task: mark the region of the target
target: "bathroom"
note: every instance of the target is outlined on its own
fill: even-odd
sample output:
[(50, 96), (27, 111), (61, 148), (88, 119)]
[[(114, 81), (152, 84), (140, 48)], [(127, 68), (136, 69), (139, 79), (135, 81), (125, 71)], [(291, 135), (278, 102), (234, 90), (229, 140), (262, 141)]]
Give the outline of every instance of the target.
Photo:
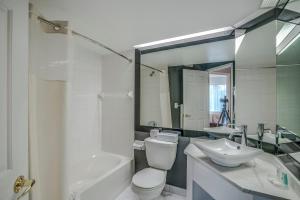
[(58, 0), (0, 0), (1, 21), (0, 26), (0, 125), (0, 200), (225, 200), (230, 199), (243, 200), (300, 199), (300, 105), (299, 101), (300, 59), (300, 0), (275, 0), (181, 1), (174, 1)]

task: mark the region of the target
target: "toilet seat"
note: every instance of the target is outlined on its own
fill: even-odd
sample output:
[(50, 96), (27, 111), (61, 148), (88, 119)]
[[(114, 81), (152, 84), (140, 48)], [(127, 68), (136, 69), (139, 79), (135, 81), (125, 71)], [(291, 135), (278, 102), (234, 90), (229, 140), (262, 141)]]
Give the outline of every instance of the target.
[(132, 183), (134, 186), (135, 187), (140, 190), (147, 191), (155, 190), (157, 188), (164, 186), (166, 179), (166, 171), (156, 169), (152, 168), (146, 168), (138, 172), (134, 175), (132, 179)]

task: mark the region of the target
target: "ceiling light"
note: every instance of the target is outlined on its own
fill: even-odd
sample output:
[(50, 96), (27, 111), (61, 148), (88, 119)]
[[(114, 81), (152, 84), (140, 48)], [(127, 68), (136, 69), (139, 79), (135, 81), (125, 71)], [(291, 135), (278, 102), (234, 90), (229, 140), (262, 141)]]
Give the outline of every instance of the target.
[(278, 0), (263, 0), (261, 4), (261, 8), (271, 8), (276, 7), (276, 6), (278, 2)]
[(245, 36), (245, 35), (246, 34), (242, 35), (236, 38), (235, 43), (235, 55), (236, 55), (240, 47)]
[(296, 37), (287, 44), (279, 53), (279, 56), (281, 54), (286, 50), (300, 37), (300, 32)]
[(276, 46), (277, 48), (291, 32), (295, 27), (297, 25), (293, 24), (284, 24), (282, 28), (280, 30), (276, 36)]
[(134, 48), (140, 48), (152, 46), (162, 44), (169, 43), (171, 42), (183, 40), (198, 37), (208, 35), (223, 32), (233, 30), (233, 28), (231, 27), (222, 27), (224, 28), (215, 29), (207, 31), (200, 32), (192, 34), (176, 37), (171, 38), (167, 39), (160, 40), (148, 43), (141, 44), (139, 45), (135, 45)]

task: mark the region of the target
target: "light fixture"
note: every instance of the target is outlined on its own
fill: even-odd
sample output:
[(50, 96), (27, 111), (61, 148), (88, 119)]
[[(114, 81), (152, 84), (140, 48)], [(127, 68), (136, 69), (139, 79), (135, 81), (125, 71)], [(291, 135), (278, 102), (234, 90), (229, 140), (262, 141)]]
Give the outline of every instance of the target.
[(298, 35), (291, 40), (279, 53), (278, 55), (280, 55), (286, 50), (300, 37), (300, 33), (298, 33)]
[(271, 8), (276, 7), (276, 6), (278, 2), (278, 0), (263, 0), (260, 7), (263, 8)]
[(240, 36), (235, 39), (235, 55), (236, 55), (240, 47), (245, 36), (245, 34)]
[(277, 48), (291, 32), (295, 27), (297, 25), (293, 24), (284, 24), (282, 28), (280, 30), (276, 36), (276, 46)]
[(175, 37), (167, 39), (160, 40), (152, 42), (136, 45), (135, 44), (134, 48), (142, 48), (156, 45), (168, 43), (183, 40), (198, 37), (208, 35), (222, 32), (234, 30), (233, 29), (232, 27), (222, 27), (224, 28), (220, 28), (206, 31), (190, 34), (182, 36)]

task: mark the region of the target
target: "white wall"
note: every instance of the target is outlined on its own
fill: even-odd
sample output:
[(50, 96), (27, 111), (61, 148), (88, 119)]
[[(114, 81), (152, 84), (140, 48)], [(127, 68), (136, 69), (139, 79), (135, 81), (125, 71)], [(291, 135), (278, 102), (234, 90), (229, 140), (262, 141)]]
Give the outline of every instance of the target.
[(97, 51), (96, 46), (88, 41), (80, 39), (76, 36), (71, 36), (70, 47), (70, 69), (69, 73), (70, 77), (68, 83), (68, 99), (67, 101), (69, 113), (68, 118), (68, 131), (67, 140), (69, 144), (68, 151), (71, 153), (67, 155), (70, 160), (71, 166), (89, 158), (101, 150), (101, 102), (98, 101), (98, 97), (99, 89), (101, 89), (101, 56)]
[[(130, 157), (133, 157), (133, 151), (132, 146), (134, 138), (134, 99), (126, 96), (129, 92), (134, 90), (134, 63), (130, 63), (122, 58), (112, 54), (103, 57), (102, 64), (102, 93), (108, 95), (102, 99), (102, 149), (105, 151), (123, 155)], [(133, 51), (129, 51), (125, 54), (133, 60), (134, 56)]]
[(266, 67), (275, 67), (276, 63), (276, 51), (275, 46), (276, 26), (275, 22), (272, 22), (246, 34), (238, 51), (236, 57), (236, 101), (236, 122), (238, 125), (243, 124), (248, 124), (248, 133), (256, 133), (257, 125), (259, 123), (265, 123), (265, 128), (270, 128), (275, 132), (276, 122), (276, 68), (263, 68)]

